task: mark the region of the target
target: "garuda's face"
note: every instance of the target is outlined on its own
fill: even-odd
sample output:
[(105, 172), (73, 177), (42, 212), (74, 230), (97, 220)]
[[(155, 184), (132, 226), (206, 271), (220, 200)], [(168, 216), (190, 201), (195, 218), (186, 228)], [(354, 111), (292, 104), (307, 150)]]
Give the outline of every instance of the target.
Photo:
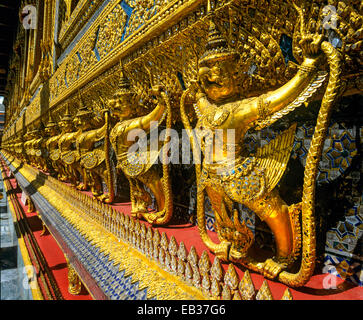
[(238, 91), (237, 90), (237, 73), (236, 60), (232, 59), (224, 59), (226, 60), (209, 61), (205, 62), (199, 69), (199, 79), (201, 86), (204, 90), (208, 98), (216, 102), (221, 102), (236, 95)]
[(79, 117), (75, 117), (73, 120), (73, 125), (76, 126), (74, 127), (78, 129), (81, 128), (81, 119)]
[(51, 136), (55, 136), (56, 134), (56, 127), (49, 127), (45, 129), (45, 131), (46, 135)]
[(84, 130), (90, 127), (90, 118), (87, 116), (86, 116), (82, 115), (84, 116), (79, 116), (74, 119), (73, 122), (76, 128)]
[(70, 121), (62, 121), (60, 124), (61, 127), (63, 132), (66, 133), (72, 132), (73, 130), (72, 122)]
[(40, 136), (38, 131), (35, 131), (33, 135), (34, 140), (35, 139), (38, 139)]
[(132, 113), (132, 105), (130, 101), (131, 97), (127, 95), (120, 95), (115, 99), (113, 101), (112, 110), (113, 114), (121, 120), (124, 120), (129, 119)]

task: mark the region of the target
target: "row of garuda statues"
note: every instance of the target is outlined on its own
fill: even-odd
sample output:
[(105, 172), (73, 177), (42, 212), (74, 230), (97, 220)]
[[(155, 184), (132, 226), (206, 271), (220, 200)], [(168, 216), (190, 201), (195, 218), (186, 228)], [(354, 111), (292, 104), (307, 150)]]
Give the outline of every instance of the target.
[[(213, 161), (200, 161), (195, 164), (197, 191), (197, 220), (201, 237), (205, 245), (222, 260), (240, 263), (253, 270), (292, 286), (303, 286), (313, 274), (315, 260), (315, 232), (314, 207), (315, 181), (331, 108), (338, 94), (341, 58), (338, 51), (321, 35), (313, 35), (305, 32), (301, 23), (301, 46), (304, 58), (295, 76), (280, 88), (254, 98), (242, 98), (239, 92), (236, 72), (240, 54), (229, 47), (226, 41), (211, 21), (206, 48), (198, 63), (198, 79), (183, 93), (180, 103), (180, 114), (184, 127), (188, 130), (193, 153), (202, 150), (202, 159), (209, 158)], [(151, 122), (167, 122), (166, 127), (170, 128), (170, 106), (167, 94), (158, 86), (152, 87), (152, 95), (158, 99), (155, 107), (148, 115), (133, 118), (135, 95), (126, 77), (122, 75), (120, 87), (111, 100), (105, 102), (104, 123), (95, 130), (93, 126), (94, 116), (81, 101), (76, 115), (73, 119), (67, 110), (58, 124), (50, 120), (45, 129), (46, 135), (35, 130), (28, 133), (26, 142), (17, 142), (10, 148), (27, 162), (46, 170), (52, 168), (60, 180), (68, 181), (81, 190), (91, 189), (94, 197), (111, 204), (114, 199), (114, 179), (110, 162), (110, 147), (114, 150), (117, 159), (116, 170), (121, 170), (129, 181), (132, 215), (137, 218), (142, 218), (154, 225), (167, 224), (172, 216), (173, 210), (171, 183), (167, 164), (163, 165), (163, 175), (156, 170), (151, 155), (149, 163), (131, 162), (127, 153), (133, 141), (128, 141), (127, 136), (133, 128), (149, 132)], [(255, 127), (264, 128), (301, 105), (317, 90), (329, 72), (321, 72), (322, 66), (330, 71), (326, 92), (323, 99), (305, 169), (303, 200), (297, 204), (288, 206), (275, 189), (286, 168), (293, 145), (295, 130), (294, 124), (268, 144), (250, 155), (243, 146), (243, 139), (249, 129)], [(250, 209), (269, 226), (274, 236), (276, 247), (274, 256), (265, 257), (254, 247), (253, 234), (245, 224), (240, 222), (234, 203), (242, 204)], [(211, 238), (206, 228), (204, 203), (206, 194), (209, 197), (216, 220), (215, 226), (219, 237), (218, 244)], [(198, 120), (196, 126), (197, 131), (193, 131), (184, 105), (187, 96), (195, 99), (194, 107)], [(150, 195), (147, 189), (155, 196), (157, 207), (157, 212), (149, 212)], [(234, 130), (234, 140), (226, 142), (225, 136), (216, 134), (220, 131)], [(117, 122), (111, 125), (108, 110), (112, 110), (112, 117), (117, 117)], [(231, 159), (224, 156), (229, 150), (233, 150)], [(300, 267), (291, 273), (297, 261)], [(212, 140), (214, 147), (207, 146)]]

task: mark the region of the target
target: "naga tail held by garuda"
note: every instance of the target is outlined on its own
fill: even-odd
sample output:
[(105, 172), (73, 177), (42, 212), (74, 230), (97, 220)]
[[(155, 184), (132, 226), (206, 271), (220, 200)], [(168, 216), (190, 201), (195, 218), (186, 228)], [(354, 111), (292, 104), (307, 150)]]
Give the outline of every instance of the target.
[[(333, 107), (340, 93), (341, 79), (342, 57), (338, 50), (328, 41), (321, 42), (321, 48), (327, 60), (329, 68), (329, 80), (323, 97), (310, 147), (308, 152), (304, 174), (303, 192), (302, 201), (302, 253), (300, 269), (297, 273), (290, 273), (286, 271), (282, 271), (278, 277), (279, 281), (291, 286), (298, 287), (306, 284), (314, 272), (316, 256), (315, 213), (315, 199), (316, 179), (318, 172), (318, 167), (322, 154), (323, 147)], [(305, 35), (304, 24), (304, 16), (301, 8), (294, 6), (298, 12), (300, 21), (300, 31), (301, 35)]]

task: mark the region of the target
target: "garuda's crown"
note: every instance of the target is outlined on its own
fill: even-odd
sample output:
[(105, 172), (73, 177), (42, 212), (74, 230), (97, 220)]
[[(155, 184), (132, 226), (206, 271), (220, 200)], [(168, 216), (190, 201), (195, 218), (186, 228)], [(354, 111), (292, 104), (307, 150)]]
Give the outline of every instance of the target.
[(240, 56), (237, 52), (229, 47), (226, 39), (222, 35), (212, 20), (210, 20), (209, 32), (208, 33), (208, 38), (206, 46), (206, 50), (199, 60), (199, 64), (202, 65), (206, 63), (206, 62), (222, 60), (231, 59), (236, 59)]

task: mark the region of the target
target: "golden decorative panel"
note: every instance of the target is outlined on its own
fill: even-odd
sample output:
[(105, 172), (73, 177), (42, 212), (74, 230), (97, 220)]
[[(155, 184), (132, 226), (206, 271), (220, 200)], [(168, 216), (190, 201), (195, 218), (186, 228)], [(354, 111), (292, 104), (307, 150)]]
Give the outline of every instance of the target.
[(40, 92), (38, 92), (38, 93), (27, 107), (24, 113), (25, 117), (25, 125), (27, 125), (31, 124), (34, 120), (38, 119), (41, 115), (41, 101)]

